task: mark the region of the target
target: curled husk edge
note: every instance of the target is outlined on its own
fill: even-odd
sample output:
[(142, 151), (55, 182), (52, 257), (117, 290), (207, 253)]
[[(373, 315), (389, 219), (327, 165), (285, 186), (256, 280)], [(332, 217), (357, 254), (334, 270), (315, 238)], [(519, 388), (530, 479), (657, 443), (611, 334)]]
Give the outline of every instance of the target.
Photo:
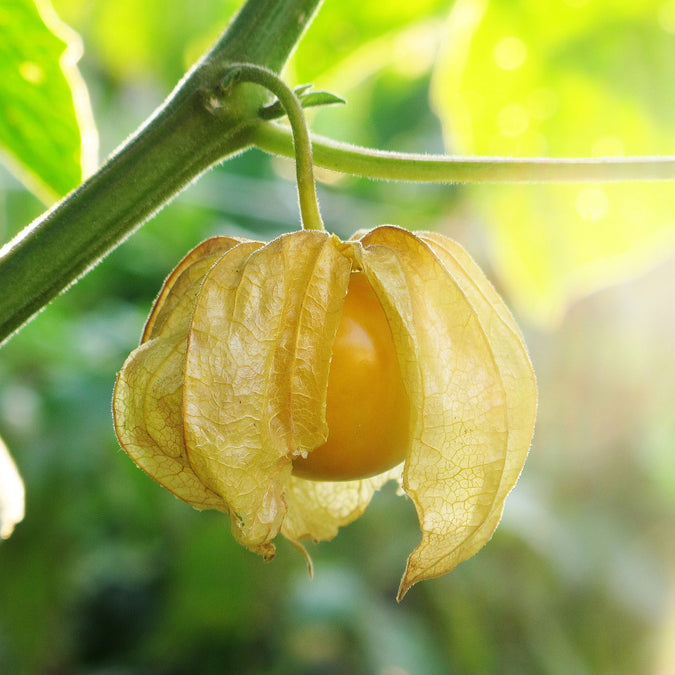
[(7, 539), (12, 533), (16, 525), (23, 520), (25, 508), (25, 490), (23, 482), (15, 463), (1, 437), (0, 440), (0, 539)]
[[(345, 242), (323, 231), (297, 231), (266, 243), (228, 237), (213, 237), (194, 248), (169, 276), (150, 314), (140, 346), (128, 357), (117, 379), (113, 404), (116, 431), (122, 447), (142, 469), (178, 497), (198, 509), (215, 508), (229, 514), (234, 535), (243, 546), (270, 559), (274, 554), (273, 538), (280, 533), (300, 547), (301, 539), (326, 540), (362, 514), (376, 490), (389, 480), (397, 480), (416, 508), (423, 539), (409, 558), (399, 590), (399, 600), (415, 582), (445, 574), (488, 542), (500, 519), (506, 497), (520, 474), (532, 437), (536, 407), (536, 384), (524, 342), (510, 312), (477, 265), (456, 242), (433, 232), (414, 233), (388, 224), (359, 234)], [(410, 446), (404, 463), (387, 472), (360, 480), (335, 482), (306, 480), (292, 475), (292, 461), (324, 443), (328, 433), (325, 416), (327, 384), (333, 345), (352, 269), (364, 272), (377, 295), (389, 322), (411, 409)]]

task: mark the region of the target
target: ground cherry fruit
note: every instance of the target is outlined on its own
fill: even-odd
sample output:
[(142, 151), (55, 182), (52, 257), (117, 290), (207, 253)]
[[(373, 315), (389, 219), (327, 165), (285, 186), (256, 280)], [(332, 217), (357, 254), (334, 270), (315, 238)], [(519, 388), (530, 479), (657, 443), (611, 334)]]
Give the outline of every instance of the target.
[(381, 473), (403, 461), (409, 445), (409, 403), (403, 382), (388, 321), (379, 300), (363, 272), (352, 272), (350, 279), (342, 316), (335, 339), (328, 383), (326, 416), (329, 432), (326, 443), (312, 451), (307, 457), (293, 460), (293, 474), (299, 477), (314, 480), (348, 480), (364, 478)]
[(536, 417), (536, 383), (523, 338), (510, 312), (481, 270), (458, 243), (434, 232), (414, 232), (384, 224), (344, 241), (323, 231), (305, 230), (282, 235), (267, 243), (228, 237), (210, 238), (188, 253), (168, 278), (149, 317), (140, 346), (125, 361), (115, 387), (113, 409), (119, 442), (138, 465), (175, 495), (198, 509), (217, 509), (228, 514), (236, 541), (266, 559), (272, 559), (278, 534), (299, 547), (302, 540), (326, 541), (362, 514), (377, 490), (393, 479), (417, 510), (422, 538), (409, 557), (397, 598), (401, 599), (414, 583), (444, 574), (479, 550), (492, 536), (527, 455)]

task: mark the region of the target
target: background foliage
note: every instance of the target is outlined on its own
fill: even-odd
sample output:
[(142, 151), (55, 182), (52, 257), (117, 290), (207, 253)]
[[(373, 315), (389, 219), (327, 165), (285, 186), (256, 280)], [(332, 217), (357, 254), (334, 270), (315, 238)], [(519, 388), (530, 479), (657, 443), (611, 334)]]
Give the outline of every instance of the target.
[[(459, 240), (482, 264), (519, 314), (539, 379), (541, 403), (535, 442), (523, 476), (508, 502), (504, 520), (487, 549), (443, 579), (421, 584), (397, 607), (393, 597), (407, 555), (418, 539), (413, 507), (386, 488), (361, 518), (331, 542), (313, 548), (316, 578), (308, 582), (303, 560), (285, 545), (268, 565), (234, 544), (222, 515), (193, 512), (140, 473), (116, 445), (110, 421), (110, 395), (115, 374), (140, 334), (145, 315), (165, 275), (192, 245), (214, 233), (270, 237), (298, 226), (291, 164), (252, 151), (211, 171), (15, 337), (0, 353), (0, 429), (27, 483), (27, 518), (0, 548), (0, 672), (25, 672), (506, 673), (510, 672), (667, 673), (675, 669), (675, 466), (671, 344), (675, 340), (672, 185), (461, 187), (377, 183), (325, 174), (320, 194), (327, 227), (342, 235), (383, 222), (441, 231)], [(607, 0), (545, 3), (472, 0), (378, 3), (328, 0), (286, 72), (292, 82), (311, 81), (348, 98), (348, 106), (314, 113), (313, 129), (336, 138), (383, 148), (413, 151), (570, 155), (675, 153), (674, 57), (675, 3), (671, 0), (638, 3)], [(88, 86), (104, 157), (155, 108), (188, 66), (223, 28), (238, 2), (158, 2), (55, 0), (56, 9), (81, 35), (86, 53), (79, 66)], [(5, 93), (0, 115), (0, 141), (13, 164), (32, 168), (56, 195), (78, 182), (80, 138), (71, 134), (67, 151), (50, 145), (76, 118), (66, 79), (56, 71), (42, 102)], [(25, 62), (38, 64), (55, 39), (40, 31), (30, 2), (15, 0), (0, 7), (3, 82)], [(44, 205), (4, 170), (0, 171), (0, 235), (5, 241), (43, 210)], [(11, 146), (7, 123), (26, 124), (25, 154)], [(10, 19), (20, 8), (33, 11), (9, 43)], [(24, 65), (24, 82), (39, 71)], [(26, 105), (12, 123), (8, 111)], [(79, 97), (80, 121), (88, 105)]]

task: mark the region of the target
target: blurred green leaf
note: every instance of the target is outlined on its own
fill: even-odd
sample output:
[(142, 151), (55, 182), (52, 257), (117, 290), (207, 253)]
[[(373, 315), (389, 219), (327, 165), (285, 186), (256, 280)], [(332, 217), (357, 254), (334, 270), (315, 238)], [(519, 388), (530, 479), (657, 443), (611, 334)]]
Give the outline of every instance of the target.
[(86, 88), (76, 67), (81, 51), (80, 38), (60, 20), (47, 0), (11, 0), (0, 7), (0, 148), (11, 170), (45, 203), (53, 202), (77, 185), (96, 163), (97, 142)]
[[(675, 153), (675, 20), (663, 9), (672, 4), (653, 0), (638, 3), (616, 0), (591, 3), (579, 0), (557, 3), (458, 0), (448, 21), (447, 46), (436, 70), (431, 99), (444, 126), (448, 151), (463, 154), (519, 156), (595, 156), (671, 154)], [(556, 320), (572, 299), (637, 272), (675, 248), (675, 227), (672, 185), (668, 183), (642, 184), (503, 187), (491, 186), (470, 191), (474, 204), (495, 233), (494, 255), (504, 281), (521, 310), (542, 321)]]
[(145, 87), (156, 86), (155, 78), (159, 77), (159, 83), (164, 89), (172, 88), (184, 73), (212, 44), (242, 4), (242, 0), (224, 0), (204, 2), (188, 2), (181, 0), (168, 4), (163, 0), (98, 0), (94, 3), (87, 0), (53, 0), (61, 16), (88, 36), (87, 58), (96, 62), (112, 79), (124, 82), (141, 81)]
[(404, 61), (409, 69), (415, 69), (422, 60), (428, 66), (427, 58), (430, 47), (433, 54), (435, 43), (417, 28), (435, 24), (434, 17), (443, 17), (452, 3), (447, 0), (419, 0), (414, 3), (403, 0), (394, 0), (386, 3), (357, 0), (345, 0), (341, 2), (325, 2), (308, 32), (303, 38), (288, 69), (301, 81), (314, 81), (322, 87), (326, 86), (343, 94), (342, 87), (355, 84), (392, 61)]

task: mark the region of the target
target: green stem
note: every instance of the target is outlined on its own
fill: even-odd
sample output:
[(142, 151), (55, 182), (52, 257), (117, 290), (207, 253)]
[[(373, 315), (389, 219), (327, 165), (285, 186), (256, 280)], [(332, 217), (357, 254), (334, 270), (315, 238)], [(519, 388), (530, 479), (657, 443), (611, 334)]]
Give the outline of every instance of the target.
[(324, 230), (319, 208), (313, 171), (312, 148), (309, 131), (301, 103), (293, 90), (289, 87), (272, 71), (252, 64), (233, 64), (230, 77), (235, 81), (255, 83), (266, 88), (277, 97), (289, 120), (291, 127), (293, 152), (296, 162), (297, 185), (303, 229)]
[[(653, 157), (570, 159), (439, 156), (386, 152), (338, 142), (312, 134), (314, 165), (340, 172), (377, 179), (445, 183), (534, 183), (557, 182), (594, 182), (675, 180), (675, 156)], [(290, 131), (278, 124), (266, 123), (253, 130), (252, 142), (258, 147), (270, 153), (290, 157), (294, 156)]]
[(280, 73), (322, 4), (324, 0), (247, 0), (226, 31), (211, 50), (202, 60), (201, 64), (212, 63), (216, 69), (226, 62), (249, 63), (263, 66), (275, 72)]
[(201, 173), (215, 163), (248, 147), (255, 127), (259, 122), (258, 111), (264, 100), (264, 91), (242, 85), (225, 100), (219, 100), (223, 74), (231, 63), (250, 62), (276, 71), (280, 71), (323, 0), (248, 0), (214, 47), (186, 76), (163, 105), (94, 175), (0, 249), (0, 344), (53, 298), (85, 273)]

